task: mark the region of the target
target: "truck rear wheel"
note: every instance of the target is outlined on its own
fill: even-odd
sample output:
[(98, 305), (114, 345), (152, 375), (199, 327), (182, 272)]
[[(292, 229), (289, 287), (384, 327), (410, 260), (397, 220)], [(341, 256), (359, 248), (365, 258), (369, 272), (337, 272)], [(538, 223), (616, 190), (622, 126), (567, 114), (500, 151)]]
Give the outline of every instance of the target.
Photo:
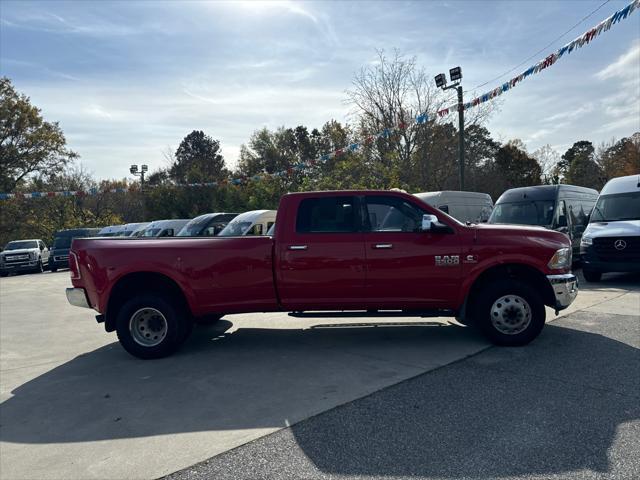
[(124, 303), (118, 313), (116, 320), (116, 328), (118, 339), (125, 350), (136, 357), (144, 359), (152, 359), (165, 357), (175, 352), (187, 337), (191, 330), (192, 322), (190, 316), (181, 310), (173, 300), (169, 297), (153, 294), (142, 294), (131, 298)]
[(546, 314), (543, 301), (533, 286), (513, 280), (502, 280), (487, 285), (477, 294), (471, 314), (473, 318), (473, 322), (492, 343), (503, 346), (520, 346), (528, 344), (538, 336), (544, 327)]

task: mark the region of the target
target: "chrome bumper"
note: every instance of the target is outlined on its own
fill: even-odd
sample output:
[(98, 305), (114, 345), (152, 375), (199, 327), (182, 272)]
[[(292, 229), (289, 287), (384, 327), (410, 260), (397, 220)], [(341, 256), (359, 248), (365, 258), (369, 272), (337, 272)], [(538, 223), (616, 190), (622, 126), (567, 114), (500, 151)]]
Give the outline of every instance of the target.
[(66, 288), (66, 294), (68, 301), (70, 304), (78, 307), (91, 308), (86, 295), (84, 288)]
[(546, 275), (552, 287), (555, 297), (555, 308), (557, 311), (565, 309), (571, 304), (578, 294), (578, 281), (574, 274), (564, 274), (560, 275)]

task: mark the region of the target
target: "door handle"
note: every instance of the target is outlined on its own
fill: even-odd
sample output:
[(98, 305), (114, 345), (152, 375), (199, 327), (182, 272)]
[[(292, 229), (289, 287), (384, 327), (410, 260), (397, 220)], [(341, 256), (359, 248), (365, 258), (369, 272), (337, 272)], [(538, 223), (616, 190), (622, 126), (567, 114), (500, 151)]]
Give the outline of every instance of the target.
[(387, 243), (385, 244), (376, 244), (375, 243), (374, 248), (379, 249), (391, 249), (393, 246), (393, 244)]
[(306, 245), (292, 245), (287, 248), (290, 250), (307, 250), (308, 246)]

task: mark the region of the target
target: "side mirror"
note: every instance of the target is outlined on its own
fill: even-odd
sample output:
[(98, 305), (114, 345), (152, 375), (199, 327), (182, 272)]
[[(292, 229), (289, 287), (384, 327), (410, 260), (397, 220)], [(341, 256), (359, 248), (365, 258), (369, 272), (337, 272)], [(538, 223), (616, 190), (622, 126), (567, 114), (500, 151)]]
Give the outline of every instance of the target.
[(437, 216), (430, 214), (424, 214), (422, 218), (421, 231), (431, 231), (433, 227), (438, 221)]
[(43, 251), (44, 251), (45, 247), (42, 245), (40, 245), (40, 250)]

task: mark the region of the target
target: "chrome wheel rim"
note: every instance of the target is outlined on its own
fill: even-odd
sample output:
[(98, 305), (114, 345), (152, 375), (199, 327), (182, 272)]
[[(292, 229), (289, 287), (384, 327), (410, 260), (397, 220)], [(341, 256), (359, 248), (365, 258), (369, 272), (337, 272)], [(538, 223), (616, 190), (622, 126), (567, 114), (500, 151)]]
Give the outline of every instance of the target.
[(166, 336), (168, 328), (168, 324), (164, 315), (157, 309), (149, 307), (145, 307), (136, 311), (130, 318), (129, 327), (130, 334), (135, 342), (144, 347), (151, 347), (156, 346), (161, 343)]
[(492, 325), (498, 332), (508, 335), (515, 335), (523, 332), (530, 325), (532, 315), (530, 306), (524, 298), (516, 295), (506, 295), (497, 299), (493, 304), (490, 312)]

